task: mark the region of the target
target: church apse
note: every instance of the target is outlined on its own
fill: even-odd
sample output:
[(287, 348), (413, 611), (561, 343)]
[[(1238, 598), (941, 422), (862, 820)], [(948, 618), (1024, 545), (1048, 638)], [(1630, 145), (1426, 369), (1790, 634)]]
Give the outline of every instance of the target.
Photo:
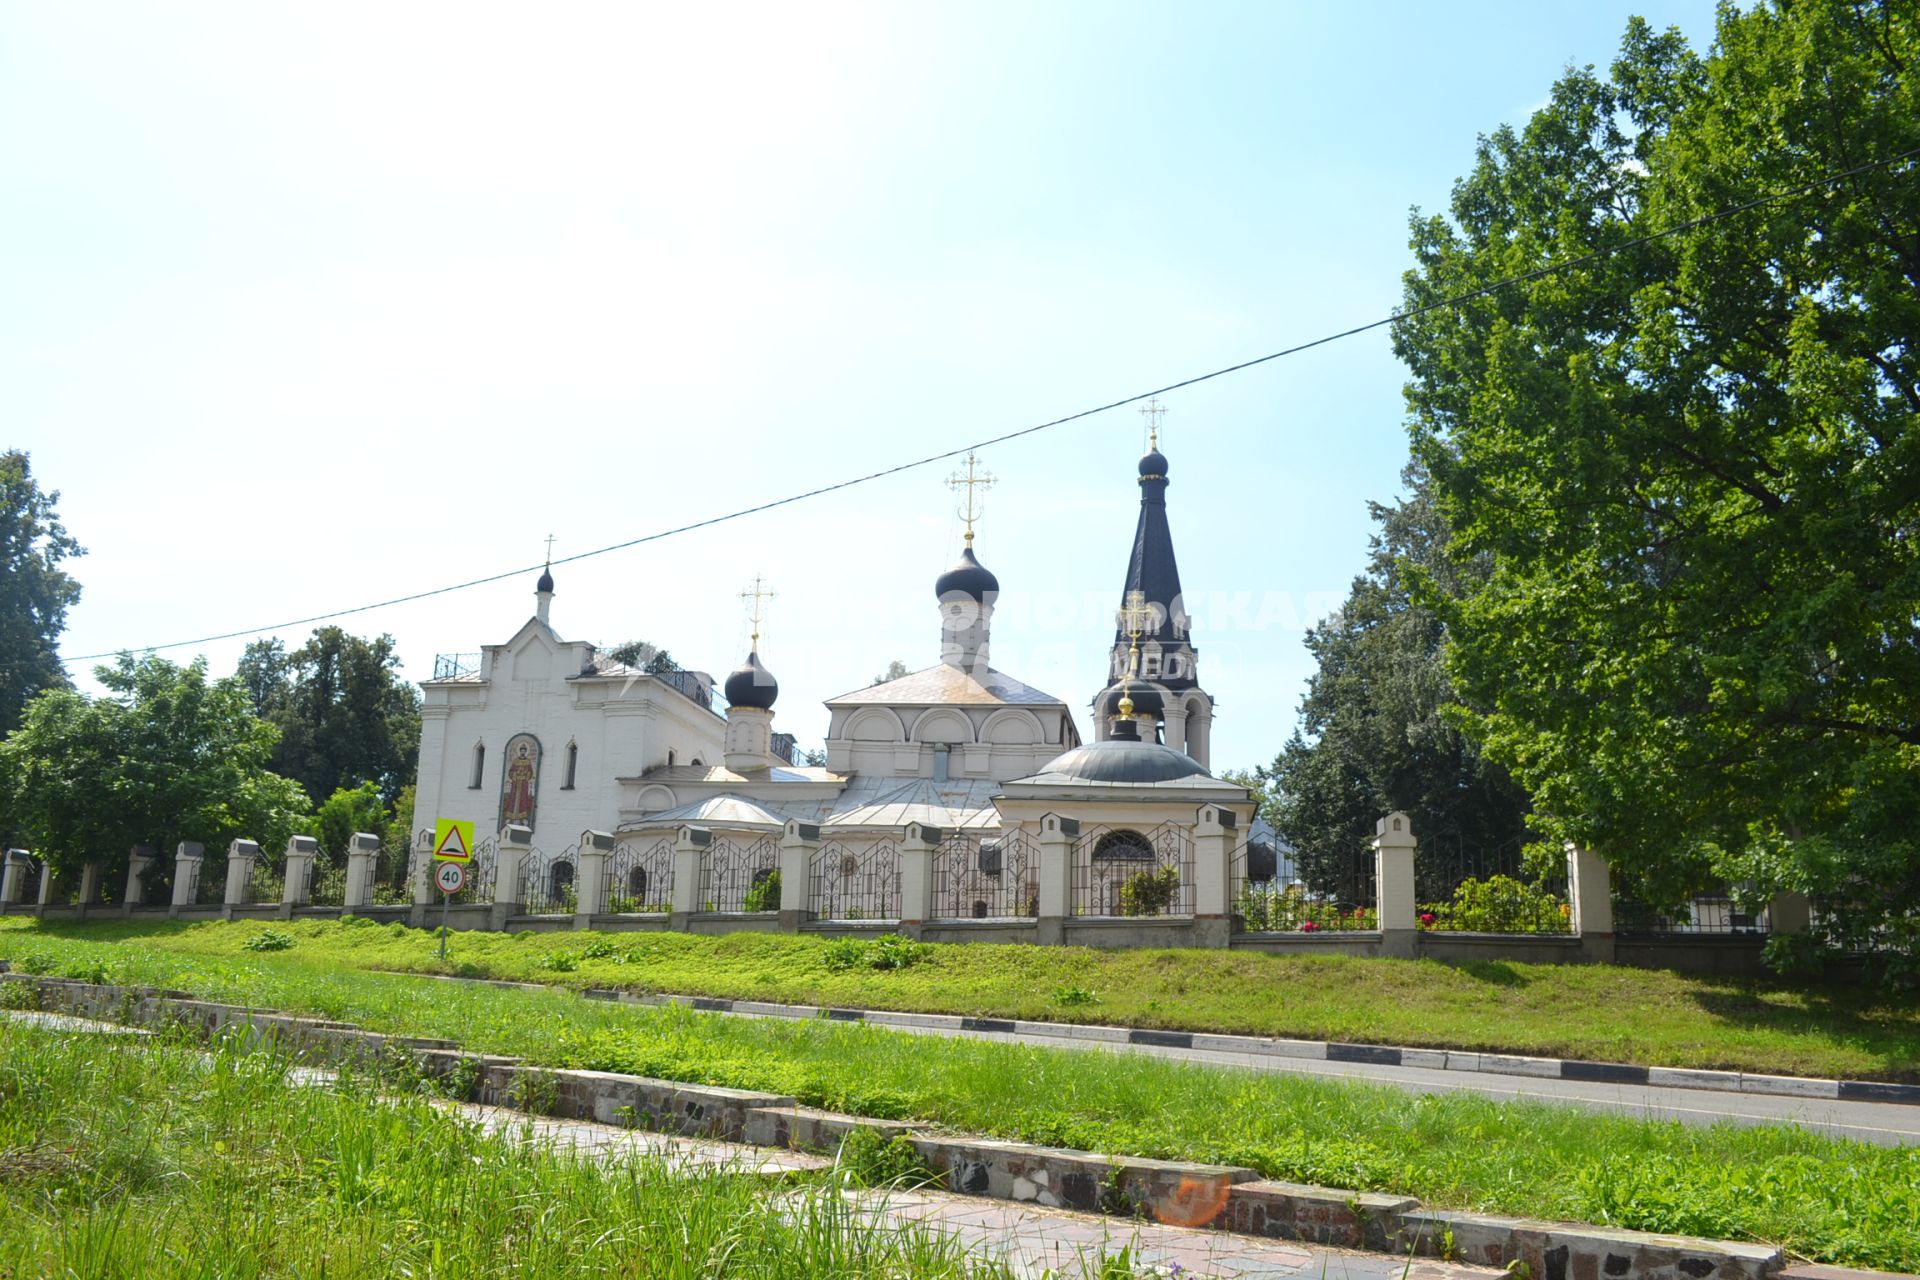
[(537, 797), (541, 758), (539, 740), (530, 734), (520, 733), (509, 739), (502, 754), (502, 777), (499, 828), (515, 823), (534, 829), (538, 801)]

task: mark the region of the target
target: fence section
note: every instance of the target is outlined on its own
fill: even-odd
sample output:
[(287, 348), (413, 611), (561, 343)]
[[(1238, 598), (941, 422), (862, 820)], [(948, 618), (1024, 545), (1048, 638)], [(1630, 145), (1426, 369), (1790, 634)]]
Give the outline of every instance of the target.
[(842, 920), (899, 919), (900, 863), (896, 844), (888, 840), (864, 841), (829, 839), (822, 843), (809, 860), (808, 909), (816, 919)]
[(707, 912), (775, 911), (779, 906), (777, 892), (769, 890), (768, 885), (777, 885), (779, 843), (777, 837), (737, 838), (716, 834), (701, 853), (700, 910)]
[(1572, 932), (1568, 877), (1562, 864), (1553, 875), (1538, 875), (1528, 866), (1523, 852), (1531, 834), (1523, 832), (1495, 844), (1470, 842), (1455, 834), (1422, 839), (1415, 858), (1416, 895), (1420, 926), (1431, 931), (1535, 934)]
[(1017, 829), (990, 837), (959, 831), (944, 838), (933, 858), (933, 916), (938, 919), (1002, 919), (1033, 918), (1039, 915), (1039, 847), (1027, 833)]
[(534, 848), (525, 855), (519, 900), (523, 912), (530, 915), (573, 914), (577, 906), (576, 885), (578, 862), (577, 846), (569, 846), (566, 850), (553, 855)]
[(675, 841), (671, 836), (648, 843), (624, 842), (618, 845), (607, 861), (606, 910), (610, 914), (662, 913), (670, 911)]
[(1193, 843), (1188, 830), (1167, 822), (1145, 833), (1131, 828), (1088, 827), (1084, 829), (1073, 849), (1073, 914), (1077, 916), (1188, 916), (1193, 914)]
[(1717, 935), (1765, 935), (1771, 928), (1769, 908), (1744, 904), (1729, 890), (1723, 886), (1696, 895), (1678, 907), (1658, 907), (1641, 900), (1629, 890), (1617, 891), (1613, 902), (1616, 934), (1632, 936)]

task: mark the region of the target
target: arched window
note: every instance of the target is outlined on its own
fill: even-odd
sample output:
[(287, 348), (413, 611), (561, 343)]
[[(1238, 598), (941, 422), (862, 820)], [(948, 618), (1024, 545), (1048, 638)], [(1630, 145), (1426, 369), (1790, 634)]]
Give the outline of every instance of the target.
[(485, 761), (485, 744), (477, 742), (473, 749), (469, 789), (480, 789), (483, 784)]
[(648, 884), (647, 872), (643, 867), (635, 866), (629, 871), (627, 888), (629, 896), (638, 901), (644, 901)]
[(667, 767), (674, 767), (676, 762), (676, 752), (670, 748), (667, 754)]
[(1150, 842), (1140, 833), (1130, 830), (1115, 830), (1104, 835), (1096, 842), (1092, 855), (1095, 860), (1150, 860), (1155, 858), (1155, 852)]
[(575, 877), (574, 865), (567, 861), (557, 861), (550, 867), (549, 878), (549, 898), (556, 901), (562, 898), (566, 891), (572, 887)]
[(704, 767), (704, 762), (700, 757), (696, 756), (690, 762), (693, 767)]
[(574, 789), (576, 778), (578, 751), (577, 745), (570, 740), (565, 750), (564, 777), (562, 789)]

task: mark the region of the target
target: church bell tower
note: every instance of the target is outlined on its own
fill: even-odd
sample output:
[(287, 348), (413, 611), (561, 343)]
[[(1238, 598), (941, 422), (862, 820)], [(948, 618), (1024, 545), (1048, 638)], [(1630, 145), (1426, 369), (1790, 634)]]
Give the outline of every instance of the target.
[(1168, 460), (1158, 447), (1158, 418), (1165, 411), (1154, 401), (1143, 412), (1151, 423), (1148, 452), (1138, 461), (1140, 509), (1122, 592), (1107, 686), (1093, 700), (1094, 722), (1098, 739), (1110, 737), (1123, 695), (1128, 695), (1140, 736), (1183, 751), (1204, 768), (1208, 768), (1214, 703), (1198, 680), (1197, 660), (1167, 517)]

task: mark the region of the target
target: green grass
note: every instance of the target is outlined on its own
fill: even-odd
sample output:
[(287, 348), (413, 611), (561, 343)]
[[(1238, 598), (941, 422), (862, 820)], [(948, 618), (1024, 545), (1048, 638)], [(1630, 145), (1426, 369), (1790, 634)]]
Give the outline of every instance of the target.
[[(296, 946), (266, 954), (239, 948), (254, 926), (207, 927), (115, 941), (84, 939), (72, 930), (0, 930), (0, 952), (67, 975), (178, 987), (215, 999), (312, 1013), (381, 1029), (453, 1038), (471, 1049), (518, 1055), (540, 1064), (611, 1070), (790, 1094), (812, 1105), (886, 1118), (916, 1118), (968, 1132), (1117, 1153), (1246, 1164), (1279, 1179), (1413, 1194), (1434, 1205), (1779, 1243), (1821, 1261), (1920, 1268), (1920, 1152), (1824, 1139), (1793, 1128), (1696, 1127), (1464, 1095), (1416, 1096), (1388, 1087), (1202, 1067), (1149, 1058), (917, 1037), (854, 1023), (758, 1021), (582, 1000), (566, 991), (507, 989), (356, 970), (343, 957), (387, 966), (422, 942), (397, 925), (292, 925)], [(537, 957), (577, 937), (455, 939), (456, 957), (470, 956), (483, 943)], [(862, 980), (882, 986), (890, 975), (867, 971)]]
[[(710, 938), (668, 933), (473, 934), (454, 935), (451, 954), (457, 971), (471, 976), (815, 1004), (1228, 1032), (1862, 1079), (1920, 1081), (1920, 995), (1897, 1000), (1857, 984), (1819, 987), (1605, 966), (1527, 965), (1496, 961), (1458, 967), (1423, 961), (1190, 950), (1127, 950), (1016, 946), (934, 946), (913, 966), (886, 972), (832, 966), (835, 941), (750, 932)], [(234, 956), (266, 931), (292, 936), (291, 954), (361, 968), (446, 973), (429, 932), (386, 927), (344, 928), (333, 922), (44, 926), (21, 918), (0, 920), (0, 958), (64, 939), (120, 939), (169, 954)]]
[(755, 1179), (721, 1173), (681, 1173), (641, 1156), (607, 1166), (506, 1135), (490, 1135), (418, 1098), (376, 1097), (374, 1081), (348, 1079), (328, 1088), (290, 1086), (284, 1058), (219, 1047), (210, 1056), (160, 1044), (58, 1036), (0, 1022), (0, 1274), (91, 1277), (540, 1277), (614, 1275), (666, 1279), (742, 1275), (770, 1280), (989, 1274), (963, 1260), (956, 1243), (920, 1230), (875, 1230), (857, 1221), (838, 1197), (817, 1186), (773, 1202)]

